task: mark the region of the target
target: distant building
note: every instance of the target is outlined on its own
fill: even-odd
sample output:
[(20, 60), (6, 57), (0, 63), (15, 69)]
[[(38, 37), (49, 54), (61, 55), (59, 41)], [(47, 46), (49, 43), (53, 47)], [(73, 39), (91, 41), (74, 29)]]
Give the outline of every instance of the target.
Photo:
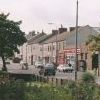
[(53, 29), (52, 34), (48, 35), (45, 39), (40, 42), (40, 46), (41, 44), (43, 48), (43, 59), (44, 63), (48, 63), (52, 62), (59, 63), (58, 59), (57, 55), (58, 57), (58, 52), (59, 50), (63, 50), (65, 47), (66, 41), (67, 29), (65, 28), (59, 28), (59, 30), (54, 30)]
[(40, 33), (34, 36), (34, 37), (27, 41), (27, 59), (28, 63), (32, 65), (35, 64), (35, 61), (41, 61), (42, 59), (42, 54), (41, 49), (39, 44), (39, 40), (40, 41), (47, 35), (44, 33)]
[[(93, 65), (92, 64), (92, 53), (91, 53), (86, 45), (86, 41), (87, 41), (89, 36), (92, 35), (96, 35), (100, 34), (100, 31), (97, 30), (100, 30), (100, 28), (97, 28), (91, 27), (88, 25), (81, 27), (78, 28), (78, 34), (77, 32), (78, 36), (77, 38), (78, 50), (77, 48), (78, 53), (77, 51), (78, 57), (78, 61), (83, 60), (86, 62), (87, 69), (92, 69)], [(74, 66), (75, 62), (75, 44), (76, 46), (75, 42), (75, 38), (76, 34), (75, 28), (73, 31), (69, 32), (69, 34), (67, 34), (66, 39), (66, 48), (64, 50), (60, 51), (59, 52), (59, 57), (60, 55), (59, 59), (64, 59), (62, 60), (66, 61), (66, 63), (72, 63)]]
[[(19, 56), (29, 64), (32, 65), (36, 62), (34, 61), (41, 61), (46, 64), (46, 63), (53, 62), (60, 64), (71, 63), (74, 67), (75, 65), (75, 38), (76, 34), (75, 27), (71, 27), (69, 31), (68, 32), (66, 28), (61, 27), (58, 32), (58, 30), (53, 30), (51, 34), (45, 34), (42, 30), (42, 33), (35, 34), (29, 33), (32, 34), (27, 37), (28, 39), (27, 43), (26, 43), (22, 46), (18, 49), (20, 49), (20, 53)], [(92, 55), (94, 55), (88, 50), (90, 49), (86, 46), (86, 42), (88, 39), (89, 35), (96, 35), (100, 34), (100, 27), (92, 27), (88, 25), (84, 26), (79, 26), (78, 29), (78, 38), (77, 36), (78, 42), (78, 47), (77, 51), (78, 57), (78, 65), (82, 59), (84, 61), (86, 66), (87, 66), (87, 69), (93, 69), (93, 59), (94, 59)], [(80, 64), (78, 67), (79, 71), (80, 69)]]

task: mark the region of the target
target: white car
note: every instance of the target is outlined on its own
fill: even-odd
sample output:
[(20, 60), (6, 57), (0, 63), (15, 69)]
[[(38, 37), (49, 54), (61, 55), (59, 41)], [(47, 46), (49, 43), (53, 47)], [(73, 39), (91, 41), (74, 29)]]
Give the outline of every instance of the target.
[(66, 65), (64, 64), (62, 64), (58, 66), (57, 69), (59, 72), (64, 72), (65, 68), (66, 70)]
[(35, 66), (36, 68), (40, 68), (44, 66), (42, 62), (37, 62), (39, 61), (35, 62)]
[(73, 72), (74, 70), (73, 66), (71, 64), (70, 66), (67, 64), (65, 69), (64, 72)]
[(58, 71), (61, 72), (72, 72), (74, 70), (72, 66), (70, 66), (67, 64), (61, 64), (63, 65), (59, 65), (57, 68)]

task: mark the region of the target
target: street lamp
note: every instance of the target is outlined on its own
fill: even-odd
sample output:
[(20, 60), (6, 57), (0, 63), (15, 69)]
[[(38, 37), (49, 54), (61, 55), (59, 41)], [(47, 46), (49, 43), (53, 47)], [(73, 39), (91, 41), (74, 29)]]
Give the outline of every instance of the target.
[(75, 36), (76, 34), (75, 41), (75, 82), (77, 79), (77, 72), (78, 62), (78, 58), (77, 49), (78, 45), (77, 47), (77, 42), (78, 30), (78, 0), (77, 0), (76, 13), (76, 32)]
[[(57, 64), (57, 60), (58, 60), (58, 39), (57, 36), (59, 34), (59, 30), (57, 29), (57, 25), (56, 26), (57, 33), (56, 33), (56, 64)], [(55, 24), (55, 23), (48, 23), (49, 25)], [(53, 51), (52, 51), (52, 56), (53, 56)], [(53, 45), (52, 45), (53, 46)], [(52, 50), (53, 50), (53, 49)]]
[(26, 64), (27, 62), (27, 43), (26, 45)]

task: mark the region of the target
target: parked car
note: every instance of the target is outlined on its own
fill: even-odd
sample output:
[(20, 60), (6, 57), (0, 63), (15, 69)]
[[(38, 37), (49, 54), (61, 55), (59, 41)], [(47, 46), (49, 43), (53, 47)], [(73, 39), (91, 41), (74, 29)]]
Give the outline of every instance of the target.
[(44, 66), (45, 65), (41, 62), (37, 61), (35, 63), (35, 67), (38, 68), (40, 68)]
[(73, 67), (73, 66), (66, 64), (61, 64), (63, 65), (59, 65), (57, 68), (58, 71), (61, 72), (72, 72), (74, 70)]
[(71, 64), (67, 64), (65, 69), (64, 72), (73, 72), (74, 70), (73, 66)]
[(64, 72), (66, 68), (66, 65), (64, 64), (60, 64), (57, 68), (58, 71), (60, 72)]
[(39, 74), (42, 75), (46, 76), (49, 75), (55, 75), (56, 73), (56, 72), (55, 68), (53, 64), (46, 64), (45, 66), (40, 69)]

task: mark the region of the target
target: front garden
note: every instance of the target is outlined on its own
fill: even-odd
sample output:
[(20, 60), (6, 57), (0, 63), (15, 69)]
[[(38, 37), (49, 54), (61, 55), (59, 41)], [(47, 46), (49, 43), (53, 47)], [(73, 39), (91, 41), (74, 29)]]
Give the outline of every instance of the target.
[(0, 81), (0, 100), (100, 100), (100, 86), (96, 85), (94, 82), (94, 77), (89, 74), (85, 74), (82, 78), (83, 79), (76, 82), (72, 81), (69, 81), (65, 84), (67, 85), (61, 86), (55, 86), (51, 84), (47, 83), (39, 82), (29, 81), (31, 82), (27, 81), (26, 82), (20, 79), (14, 80), (15, 79), (11, 79), (9, 80), (6, 76), (6, 74)]

